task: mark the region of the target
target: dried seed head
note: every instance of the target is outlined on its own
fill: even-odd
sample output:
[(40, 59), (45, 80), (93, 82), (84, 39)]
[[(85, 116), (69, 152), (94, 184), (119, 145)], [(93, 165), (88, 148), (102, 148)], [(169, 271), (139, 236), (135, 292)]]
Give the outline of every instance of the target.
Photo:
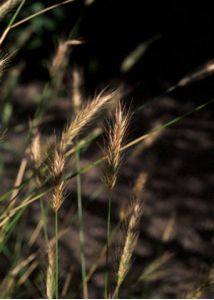
[(136, 199), (139, 199), (140, 194), (143, 188), (144, 187), (148, 177), (148, 174), (143, 172), (141, 172), (137, 178), (137, 180), (135, 182), (133, 189), (133, 194)]
[(8, 12), (21, 2), (21, 0), (8, 0), (6, 1), (2, 4), (0, 6), (0, 20), (2, 20)]
[(118, 91), (114, 91), (114, 92), (107, 94), (100, 93), (95, 99), (87, 104), (83, 109), (79, 111), (73, 120), (64, 131), (62, 135), (61, 142), (61, 148), (64, 153), (66, 149), (70, 144), (72, 144), (74, 139), (77, 137), (84, 127), (90, 123), (94, 117), (96, 113), (97, 113), (111, 100), (118, 95)]
[(69, 40), (61, 42), (60, 42), (58, 46), (57, 50), (52, 62), (50, 69), (50, 74), (53, 76), (55, 76), (59, 71), (62, 65), (65, 58), (68, 53), (69, 46), (73, 46), (82, 44), (82, 42), (78, 40)]
[(63, 153), (59, 150), (55, 149), (53, 157), (51, 164), (51, 173), (53, 177), (55, 180), (59, 180), (62, 176), (63, 170), (64, 170), (65, 162), (65, 157)]
[(50, 171), (51, 174), (53, 179), (53, 187), (51, 199), (51, 205), (54, 211), (57, 212), (61, 206), (64, 200), (64, 195), (66, 184), (63, 177), (63, 173), (65, 168), (65, 156), (61, 149), (57, 150), (57, 146), (55, 141), (55, 149), (51, 160)]
[(93, 101), (88, 104), (79, 112), (77, 114), (74, 119), (67, 128), (62, 134), (61, 141), (60, 139), (58, 150), (57, 149), (57, 145), (55, 145), (55, 151), (51, 163), (50, 171), (54, 180), (54, 185), (51, 200), (51, 204), (54, 211), (58, 211), (64, 200), (64, 193), (66, 185), (62, 175), (65, 168), (65, 156), (66, 150), (68, 146), (81, 131), (92, 119), (97, 112), (118, 93), (113, 92), (107, 95), (101, 94), (96, 97)]
[(65, 192), (65, 183), (66, 182), (62, 181), (61, 182), (57, 184), (54, 188), (51, 201), (51, 205), (54, 211), (57, 212), (61, 206), (64, 200)]
[(41, 138), (39, 133), (37, 133), (34, 137), (31, 144), (30, 151), (31, 159), (32, 159), (35, 166), (37, 168), (39, 167), (42, 161), (41, 148)]
[(120, 103), (120, 101), (116, 107), (116, 108), (112, 126), (110, 127), (108, 135), (108, 144), (106, 152), (107, 162), (106, 168), (105, 181), (107, 186), (110, 190), (113, 189), (116, 183), (117, 178), (121, 160), (121, 150), (126, 135), (130, 117), (129, 118), (129, 113), (125, 112)]
[(143, 173), (141, 173), (138, 177), (134, 186), (133, 190), (132, 199), (130, 207), (130, 214), (128, 222), (127, 229), (125, 237), (124, 245), (121, 252), (121, 256), (118, 269), (117, 276), (116, 288), (114, 293), (114, 297), (115, 296), (120, 287), (123, 282), (126, 275), (129, 269), (131, 259), (136, 243), (138, 234), (138, 230), (139, 222), (143, 212), (143, 208), (142, 203), (140, 200), (140, 193), (145, 184), (147, 176)]

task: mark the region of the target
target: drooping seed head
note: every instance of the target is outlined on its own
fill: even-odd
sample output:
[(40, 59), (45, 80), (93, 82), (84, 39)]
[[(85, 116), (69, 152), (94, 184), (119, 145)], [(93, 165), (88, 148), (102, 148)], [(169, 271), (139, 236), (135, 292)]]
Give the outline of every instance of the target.
[(50, 74), (53, 76), (55, 76), (59, 71), (62, 65), (65, 58), (68, 53), (69, 46), (73, 46), (82, 44), (82, 41), (76, 40), (68, 40), (64, 41), (61, 41), (58, 46), (56, 53), (52, 61), (50, 69)]

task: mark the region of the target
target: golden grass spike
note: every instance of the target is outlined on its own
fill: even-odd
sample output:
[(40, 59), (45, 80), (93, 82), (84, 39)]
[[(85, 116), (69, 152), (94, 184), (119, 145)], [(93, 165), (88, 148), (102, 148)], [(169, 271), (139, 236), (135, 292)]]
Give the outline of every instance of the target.
[(50, 243), (48, 247), (48, 264), (47, 268), (46, 283), (46, 295), (48, 299), (53, 299), (54, 295), (54, 291), (55, 275), (55, 259), (53, 243)]
[(30, 149), (30, 152), (31, 158), (34, 164), (35, 168), (38, 168), (40, 165), (42, 161), (41, 144), (41, 138), (39, 133), (38, 133), (33, 137)]
[(52, 207), (55, 212), (57, 212), (61, 206), (64, 200), (65, 186), (66, 188), (65, 182), (63, 181), (61, 182), (54, 187), (53, 193), (51, 201)]
[(64, 153), (69, 144), (72, 144), (73, 140), (78, 136), (85, 126), (89, 124), (97, 113), (111, 100), (115, 97), (117, 97), (119, 93), (118, 91), (112, 91), (114, 92), (104, 94), (102, 91), (93, 101), (92, 101), (87, 104), (86, 105), (82, 110), (80, 110), (73, 120), (67, 127), (62, 134), (61, 143), (60, 147), (62, 151)]
[(63, 178), (63, 173), (65, 166), (65, 156), (63, 152), (59, 150), (58, 152), (57, 147), (55, 147), (55, 149), (53, 157), (50, 168), (51, 174), (53, 178), (54, 182), (54, 186), (52, 195), (51, 204), (55, 212), (57, 212), (61, 206), (64, 200), (64, 193), (66, 184)]
[(6, 1), (2, 4), (0, 6), (0, 20), (2, 20), (10, 10), (12, 10), (15, 6), (19, 4), (20, 1), (21, 3), (21, 0), (8, 0)]
[(113, 298), (115, 298), (116, 297), (121, 286), (129, 269), (131, 258), (136, 244), (138, 233), (138, 228), (141, 216), (142, 216), (143, 210), (143, 206), (141, 201), (140, 200), (140, 193), (145, 184), (147, 179), (147, 175), (145, 173), (141, 173), (138, 177), (136, 181), (133, 189), (131, 205), (130, 212), (130, 216), (128, 221), (128, 225), (125, 238), (124, 245), (122, 249), (119, 265), (117, 273), (117, 277), (116, 286), (115, 290), (113, 294)]
[(128, 112), (125, 112), (124, 108), (122, 107), (120, 101), (116, 107), (114, 119), (112, 123), (113, 123), (113, 125), (109, 130), (108, 142), (108, 146), (106, 151), (107, 163), (107, 169), (105, 177), (105, 181), (108, 188), (111, 190), (113, 189), (115, 185), (117, 180), (118, 172), (121, 160), (121, 150), (126, 135), (130, 117)]
[(78, 40), (65, 40), (67, 41), (63, 41), (59, 42), (59, 44), (55, 55), (51, 64), (50, 71), (51, 76), (53, 76), (54, 77), (59, 71), (62, 65), (65, 58), (68, 53), (69, 46), (73, 46), (82, 44), (82, 42)]
[(64, 169), (65, 163), (65, 158), (64, 154), (59, 151), (56, 149), (55, 149), (52, 162), (51, 163), (51, 172), (55, 180), (59, 179), (62, 175)]

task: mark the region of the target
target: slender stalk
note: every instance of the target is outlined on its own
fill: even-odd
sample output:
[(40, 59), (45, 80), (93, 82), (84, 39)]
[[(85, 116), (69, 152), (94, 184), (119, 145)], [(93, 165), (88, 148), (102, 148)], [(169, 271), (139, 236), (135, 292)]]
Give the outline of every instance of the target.
[(58, 211), (55, 211), (55, 298), (58, 299), (59, 292), (58, 291), (58, 281), (59, 273), (58, 275), (59, 270), (58, 257)]
[(39, 11), (19, 21), (12, 25), (11, 28), (14, 28), (38, 16), (45, 13), (58, 7), (74, 1), (75, 0), (68, 0), (61, 2), (57, 4), (55, 4)]
[(20, 4), (16, 10), (8, 25), (4, 31), (1, 37), (0, 38), (0, 45), (1, 45), (9, 32), (11, 30), (12, 26), (16, 19), (24, 4), (26, 0), (22, 0)]
[(48, 236), (46, 222), (46, 212), (44, 206), (43, 200), (41, 198), (40, 201), (40, 205), (41, 215), (43, 226), (43, 231), (46, 245), (48, 246)]
[(112, 190), (109, 191), (108, 205), (107, 222), (107, 228), (106, 245), (106, 265), (105, 282), (105, 298), (108, 298), (109, 290), (109, 249), (110, 245), (111, 227), (111, 210), (112, 194)]
[(84, 250), (84, 240), (85, 242), (84, 233), (83, 213), (82, 207), (82, 203), (81, 186), (81, 178), (79, 173), (80, 167), (80, 159), (79, 150), (77, 150), (76, 153), (76, 165), (78, 174), (76, 178), (77, 182), (77, 194), (78, 210), (79, 226), (80, 250), (81, 270), (82, 276), (83, 296), (86, 299), (88, 299), (88, 290), (86, 276), (86, 268)]
[(117, 286), (116, 287), (113, 293), (112, 298), (113, 299), (119, 299), (119, 288), (121, 287)]

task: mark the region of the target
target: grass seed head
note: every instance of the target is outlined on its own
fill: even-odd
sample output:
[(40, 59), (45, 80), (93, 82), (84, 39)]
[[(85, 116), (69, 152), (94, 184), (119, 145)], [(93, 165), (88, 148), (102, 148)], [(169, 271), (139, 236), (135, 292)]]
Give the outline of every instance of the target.
[(64, 152), (63, 154), (61, 150), (58, 150), (56, 144), (50, 167), (50, 172), (52, 176), (53, 180), (53, 188), (51, 200), (51, 205), (54, 211), (57, 212), (61, 206), (64, 200), (64, 194), (66, 185), (65, 181), (63, 177), (63, 173), (65, 168), (65, 157)]
[(129, 269), (131, 258), (136, 244), (138, 233), (138, 229), (140, 221), (143, 211), (143, 207), (142, 203), (140, 199), (140, 193), (145, 184), (147, 178), (147, 174), (141, 173), (138, 177), (136, 181), (133, 189), (132, 198), (129, 211), (130, 211), (129, 219), (125, 221), (127, 221), (127, 230), (125, 234), (124, 243), (124, 245), (121, 252), (121, 255), (118, 269), (117, 276), (116, 290), (118, 290), (121, 285), (122, 284), (127, 273)]
[(105, 180), (107, 187), (111, 190), (113, 189), (116, 183), (118, 175), (118, 173), (121, 161), (121, 149), (123, 145), (126, 135), (130, 117), (129, 113), (125, 111), (120, 102), (119, 102), (117, 106), (116, 106), (114, 118), (112, 124), (109, 129), (108, 136), (108, 143), (106, 151), (105, 150), (107, 159), (106, 168)]
[(31, 158), (36, 168), (39, 167), (42, 161), (41, 148), (41, 138), (39, 133), (38, 133), (33, 137), (30, 149), (30, 152)]
[(73, 46), (82, 44), (82, 42), (78, 40), (65, 40), (67, 41), (63, 41), (59, 42), (59, 44), (55, 55), (53, 58), (50, 69), (50, 75), (54, 77), (59, 71), (63, 63), (66, 56), (67, 56), (69, 48), (69, 46)]
[(8, 0), (6, 1), (2, 4), (0, 6), (0, 20), (2, 20), (7, 14), (10, 10), (11, 10), (22, 1), (20, 0)]
[(54, 187), (51, 201), (51, 204), (54, 211), (57, 212), (60, 208), (64, 200), (65, 192), (65, 188), (66, 186), (64, 181), (62, 181)]
[(66, 149), (66, 148), (73, 143), (74, 139), (78, 136), (85, 126), (89, 124), (97, 113), (103, 108), (104, 108), (107, 103), (118, 95), (118, 91), (114, 91), (110, 93), (106, 93), (106, 94), (102, 92), (93, 100), (87, 104), (86, 104), (84, 108), (78, 112), (74, 118), (64, 131), (62, 135), (61, 142), (61, 148), (64, 153)]

